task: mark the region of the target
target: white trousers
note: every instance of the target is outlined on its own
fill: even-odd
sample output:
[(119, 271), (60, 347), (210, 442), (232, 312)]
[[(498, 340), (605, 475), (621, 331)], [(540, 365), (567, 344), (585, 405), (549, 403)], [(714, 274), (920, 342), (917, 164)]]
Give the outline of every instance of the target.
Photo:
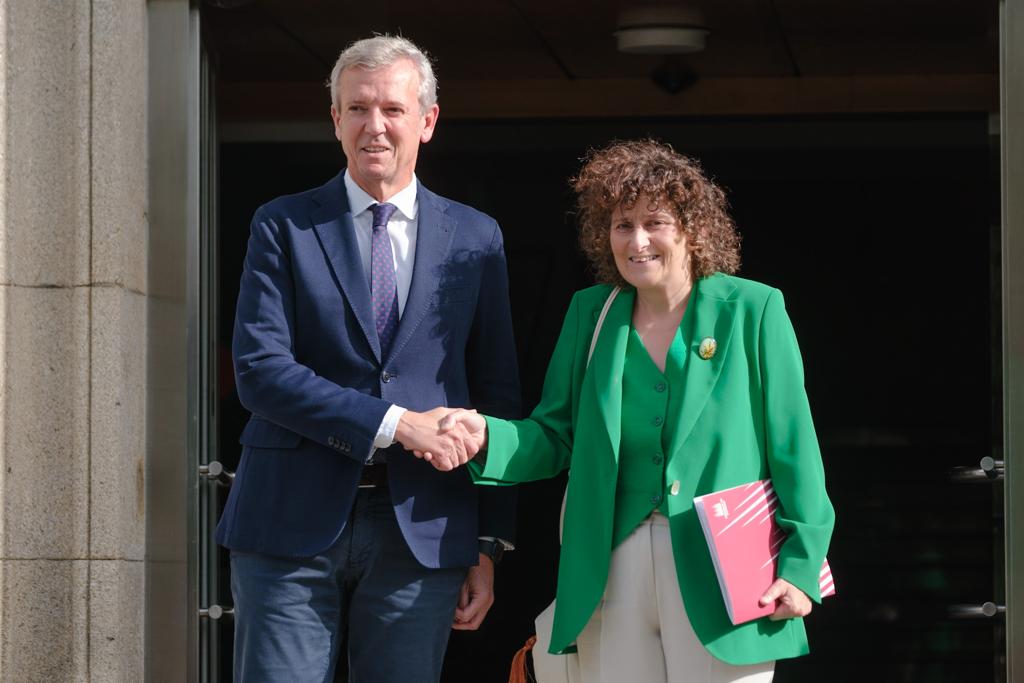
[[(771, 683), (775, 661), (746, 666), (734, 666), (718, 660), (709, 654), (697, 638), (686, 614), (678, 584), (667, 517), (656, 512), (639, 526), (612, 554), (609, 578), (604, 598), (577, 640), (582, 683)], [(709, 586), (707, 590), (718, 590), (718, 586)]]

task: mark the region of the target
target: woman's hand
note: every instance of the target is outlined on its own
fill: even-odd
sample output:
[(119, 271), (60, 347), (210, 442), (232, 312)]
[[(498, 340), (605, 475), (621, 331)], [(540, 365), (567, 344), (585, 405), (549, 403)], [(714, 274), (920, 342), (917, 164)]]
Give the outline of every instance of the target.
[(464, 428), (466, 433), (464, 437), (467, 449), (474, 454), (487, 447), (487, 426), (485, 418), (476, 412), (476, 410), (454, 409), (439, 421), (439, 431), (443, 434), (456, 429), (460, 425)]
[(812, 603), (805, 593), (787, 581), (779, 578), (765, 592), (759, 601), (762, 606), (777, 602), (776, 610), (769, 618), (774, 621), (798, 617), (803, 617), (810, 613), (812, 608)]

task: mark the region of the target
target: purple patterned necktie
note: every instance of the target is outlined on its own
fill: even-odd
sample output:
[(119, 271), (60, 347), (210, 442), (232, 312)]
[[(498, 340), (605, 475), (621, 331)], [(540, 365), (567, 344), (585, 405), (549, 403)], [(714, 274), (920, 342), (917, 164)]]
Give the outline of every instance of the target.
[(373, 220), (371, 244), (371, 296), (382, 360), (387, 357), (397, 329), (399, 318), (396, 279), (392, 247), (387, 228), (388, 222), (398, 207), (388, 203), (372, 205)]

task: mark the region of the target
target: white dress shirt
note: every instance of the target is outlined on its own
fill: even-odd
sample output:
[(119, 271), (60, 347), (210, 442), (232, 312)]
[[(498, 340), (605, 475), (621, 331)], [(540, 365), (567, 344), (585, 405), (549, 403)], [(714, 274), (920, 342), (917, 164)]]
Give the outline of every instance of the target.
[[(404, 312), (412, 279), (418, 224), (417, 180), (414, 174), (411, 183), (385, 201), (397, 207), (389, 221), (387, 228), (392, 247), (395, 269), (399, 318)], [(358, 248), (368, 289), (371, 283), (371, 262), (372, 206), (379, 203), (355, 183), (346, 169), (344, 180), (348, 202), (353, 218)], [(386, 413), (378, 430), (368, 460), (376, 448), (385, 448), (392, 445), (399, 420), (406, 409), (393, 404)]]

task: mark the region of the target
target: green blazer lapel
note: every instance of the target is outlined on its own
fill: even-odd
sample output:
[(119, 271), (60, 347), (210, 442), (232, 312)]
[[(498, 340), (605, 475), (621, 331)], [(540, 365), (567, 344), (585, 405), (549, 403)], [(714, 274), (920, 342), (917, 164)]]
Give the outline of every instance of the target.
[[(599, 409), (610, 440), (611, 451), (617, 463), (621, 436), (622, 378), (625, 356), (636, 290), (626, 288), (619, 293), (606, 315), (587, 374), (593, 378), (590, 383)], [(594, 313), (595, 322), (600, 313), (599, 307)], [(588, 346), (590, 342), (589, 336), (586, 341)]]
[[(733, 328), (735, 301), (730, 299), (736, 287), (726, 279), (712, 275), (697, 281), (690, 305), (694, 308), (686, 313), (681, 325), (685, 356), (682, 360), (682, 401), (677, 426), (670, 443), (669, 455), (674, 455), (683, 445), (694, 427), (718, 380), (728, 351)], [(699, 352), (702, 341), (710, 337), (717, 345), (714, 355), (707, 359), (702, 358)]]

